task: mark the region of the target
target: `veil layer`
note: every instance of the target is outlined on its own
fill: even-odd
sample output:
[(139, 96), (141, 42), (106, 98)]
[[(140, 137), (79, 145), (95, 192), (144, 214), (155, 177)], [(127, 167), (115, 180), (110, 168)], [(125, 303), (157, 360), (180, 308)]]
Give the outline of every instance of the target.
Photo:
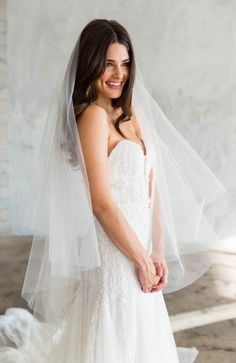
[[(46, 323), (47, 340), (44, 352), (49, 352), (55, 338), (63, 329), (72, 313), (78, 293), (81, 280), (86, 273), (96, 270), (100, 265), (100, 258), (88, 180), (73, 108), (72, 95), (74, 87), (79, 44), (79, 39), (74, 47), (63, 77), (56, 84), (43, 134), (37, 165), (34, 190), (37, 195), (37, 202), (34, 213), (32, 228), (34, 236), (22, 291), (22, 295), (37, 318)], [(225, 188), (206, 165), (172, 125), (145, 87), (140, 71), (138, 68), (133, 91), (132, 108), (137, 118), (146, 148), (148, 168), (152, 172), (151, 205), (151, 240), (149, 253), (159, 253), (164, 245), (169, 271), (169, 281), (162, 293), (168, 293), (181, 289), (199, 278), (212, 265), (208, 252), (218, 237), (207, 217), (207, 206), (214, 207), (214, 203), (224, 194)], [(58, 361), (58, 357), (51, 357), (50, 362)], [(46, 357), (39, 358), (44, 362)]]
[[(57, 341), (61, 342), (60, 335), (67, 323), (75, 331), (74, 325), (82, 323), (73, 314), (76, 299), (83, 274), (92, 271), (96, 271), (100, 264), (86, 172), (72, 109), (71, 97), (73, 89), (78, 44), (76, 44), (67, 67), (58, 73), (66, 75), (55, 86), (46, 123), (44, 114), (39, 112), (48, 108), (48, 94), (52, 84), (52, 74), (59, 70), (53, 64), (61, 64), (72, 38), (76, 36), (79, 24), (92, 14), (79, 2), (44, 2), (33, 2), (9, 0), (8, 5), (8, 22), (11, 26), (8, 30), (8, 49), (12, 75), (10, 79), (14, 102), (20, 114), (19, 120), (14, 125), (14, 134), (19, 133), (21, 137), (13, 139), (13, 146), (22, 145), (20, 158), (18, 147), (13, 167), (17, 171), (12, 195), (14, 199), (13, 209), (19, 212), (14, 216), (17, 223), (17, 233), (23, 223), (27, 226), (31, 215), (33, 195), (37, 195), (37, 205), (34, 215), (34, 222), (31, 229), (34, 233), (33, 242), (22, 291), (22, 295), (32, 309), (35, 316), (45, 323), (41, 341), (34, 342), (34, 325), (29, 341), (30, 363), (61, 362), (65, 363), (65, 356), (49, 357), (50, 348)], [(141, 76), (141, 72), (137, 72), (133, 95), (132, 107), (137, 117), (148, 153), (148, 164), (155, 174), (152, 180), (152, 241), (151, 248), (158, 253), (161, 249), (160, 232), (160, 224), (162, 226), (166, 257), (169, 270), (169, 281), (162, 293), (166, 293), (178, 290), (194, 281), (204, 273), (211, 265), (209, 249), (213, 247), (217, 236), (208, 216), (208, 208), (216, 221), (219, 209), (215, 207), (217, 201), (224, 192), (224, 188), (204, 163), (175, 129), (147, 90)], [(68, 334), (69, 328), (66, 332), (64, 355), (69, 350), (67, 361), (71, 363), (78, 362), (74, 349), (77, 343), (77, 335)], [(45, 126), (36, 167), (32, 166), (34, 147), (41, 136), (38, 132), (44, 123)], [(72, 7), (76, 15), (71, 16)]]
[(214, 244), (219, 238), (208, 216), (208, 207), (215, 211), (219, 210), (217, 202), (224, 196), (226, 189), (204, 162), (174, 127), (162, 111), (156, 101), (147, 90), (144, 84), (140, 70), (138, 69), (134, 90), (134, 96), (133, 100), (135, 112), (139, 121), (145, 141), (148, 146), (148, 155), (150, 167), (153, 172), (151, 205), (152, 211), (152, 251), (158, 254), (162, 249), (163, 242), (165, 249), (164, 249), (169, 271), (169, 283), (163, 290), (164, 294), (178, 290), (192, 283), (206, 272), (212, 264), (210, 249), (214, 248)]

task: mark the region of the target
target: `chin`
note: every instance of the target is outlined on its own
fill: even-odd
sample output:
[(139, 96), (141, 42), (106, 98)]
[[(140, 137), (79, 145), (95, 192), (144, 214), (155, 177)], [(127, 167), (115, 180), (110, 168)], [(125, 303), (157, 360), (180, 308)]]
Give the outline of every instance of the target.
[(114, 93), (110, 93), (109, 96), (109, 98), (116, 99), (114, 98), (118, 98), (122, 95), (122, 91), (120, 92)]
[(112, 95), (114, 96), (110, 96), (111, 99), (115, 99), (120, 97), (122, 93), (116, 96)]

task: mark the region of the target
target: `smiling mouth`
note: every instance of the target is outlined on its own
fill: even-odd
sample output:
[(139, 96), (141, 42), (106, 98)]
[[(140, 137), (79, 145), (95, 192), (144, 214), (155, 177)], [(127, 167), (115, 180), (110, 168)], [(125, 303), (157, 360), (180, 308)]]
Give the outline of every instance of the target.
[(122, 86), (123, 82), (115, 82), (107, 81), (106, 84), (107, 84), (109, 88), (116, 89), (118, 89)]

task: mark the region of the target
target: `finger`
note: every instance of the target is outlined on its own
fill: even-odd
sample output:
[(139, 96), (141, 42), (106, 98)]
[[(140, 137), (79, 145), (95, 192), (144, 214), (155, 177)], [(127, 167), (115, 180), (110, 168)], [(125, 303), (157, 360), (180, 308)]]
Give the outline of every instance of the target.
[(151, 293), (160, 291), (162, 288), (162, 286), (158, 285), (158, 287), (154, 288), (150, 291)]
[(164, 272), (162, 264), (160, 266), (160, 276), (162, 277)]
[(166, 286), (168, 281), (164, 281), (162, 282), (158, 285), (160, 289), (162, 289)]
[(164, 271), (163, 277), (163, 281), (165, 281), (165, 283), (168, 279), (168, 271), (166, 268)]
[(152, 291), (150, 292), (155, 292), (160, 290), (164, 288), (167, 284), (168, 280), (166, 281), (161, 281), (158, 285), (154, 285), (152, 288)]
[(155, 288), (154, 286), (150, 292), (151, 292), (151, 293), (160, 291), (162, 287), (161, 285), (157, 285)]
[(153, 284), (151, 291), (156, 291), (160, 290), (161, 283), (161, 279), (157, 284)]
[(151, 282), (150, 280), (150, 285), (151, 287), (156, 286), (160, 283), (161, 278), (158, 276), (154, 279), (153, 278)]
[(165, 275), (163, 275), (160, 280), (160, 283), (168, 281), (167, 280), (167, 276)]
[(147, 284), (143, 282), (142, 284), (142, 288), (145, 293), (149, 291), (148, 285)]
[(156, 269), (156, 273), (160, 276), (162, 276), (163, 272), (163, 271), (162, 267), (160, 263), (155, 262), (154, 264)]
[(157, 284), (158, 283), (160, 279), (160, 275), (158, 274), (154, 274), (151, 272), (149, 276), (150, 284), (153, 285)]
[(165, 265), (163, 266), (164, 274), (168, 276), (168, 269), (167, 265)]
[(167, 282), (168, 278), (168, 275), (164, 274), (163, 275), (160, 280), (160, 283), (165, 282)]

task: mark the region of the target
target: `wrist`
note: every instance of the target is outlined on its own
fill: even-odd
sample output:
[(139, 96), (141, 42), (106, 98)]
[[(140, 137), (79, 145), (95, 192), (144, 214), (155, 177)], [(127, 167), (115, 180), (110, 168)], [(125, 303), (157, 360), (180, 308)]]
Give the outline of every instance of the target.
[(155, 245), (154, 243), (152, 246), (152, 251), (151, 255), (154, 256), (161, 257), (165, 257), (165, 247), (163, 239), (162, 239), (158, 242), (159, 243)]
[(146, 271), (148, 268), (148, 267), (150, 264), (151, 259), (147, 252), (145, 252), (141, 254), (135, 256), (134, 261), (134, 263), (138, 270), (142, 271)]
[(151, 256), (152, 259), (165, 259), (165, 252), (163, 251), (152, 251)]

